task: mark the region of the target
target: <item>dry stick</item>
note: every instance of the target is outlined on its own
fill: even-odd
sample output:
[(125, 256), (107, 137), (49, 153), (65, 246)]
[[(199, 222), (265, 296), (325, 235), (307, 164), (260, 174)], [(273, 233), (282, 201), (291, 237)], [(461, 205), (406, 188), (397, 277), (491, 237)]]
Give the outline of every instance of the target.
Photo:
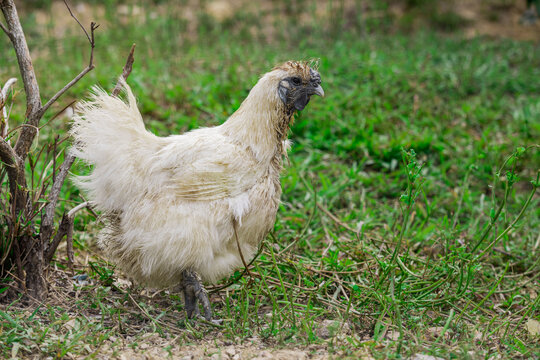
[[(136, 45), (137, 44), (133, 44), (131, 48), (130, 52), (127, 58), (121, 77), (126, 81), (132, 71), (134, 60), (134, 53)], [(112, 96), (117, 96), (121, 90), (122, 86), (122, 85), (121, 81), (118, 81), (116, 85), (112, 91)]]
[(358, 231), (351, 228), (350, 226), (343, 222), (328, 210), (321, 204), (319, 203), (317, 203), (318, 208), (324, 212), (327, 215), (335, 222), (339, 225), (350, 231), (354, 233), (358, 236)]
[[(7, 22), (8, 29), (1, 23), (1, 27), (8, 36), (13, 45), (17, 58), (27, 97), (27, 116), (29, 116), (40, 108), (39, 90), (31, 62), (28, 48), (15, 6), (12, 0), (0, 0), (0, 8)], [(25, 186), (24, 182), (20, 185), (18, 180), (25, 178), (20, 173), (24, 171), (19, 164), (21, 162), (17, 153), (5, 139), (0, 140), (0, 159), (5, 165), (10, 185), (10, 191), (13, 201), (15, 201), (17, 192), (19, 192), (19, 186)]]
[(73, 247), (72, 240), (74, 220), (75, 214), (82, 209), (90, 206), (90, 202), (85, 202), (80, 204), (68, 212), (63, 214), (58, 230), (52, 241), (45, 250), (45, 258), (49, 263), (53, 257), (56, 250), (64, 236), (66, 236), (67, 247), (68, 263), (72, 269), (73, 263)]
[(90, 27), (90, 35), (71, 10), (71, 9), (65, 0), (64, 0), (64, 4), (65, 4), (70, 14), (75, 20), (79, 25), (85, 34), (90, 44), (91, 49), (89, 62), (88, 66), (84, 69), (72, 80), (52, 97), (41, 109), (41, 115), (43, 115), (46, 111), (54, 102), (83, 77), (95, 67), (93, 63), (94, 55), (95, 42), (94, 35), (95, 30), (100, 26), (92, 21)]
[[(18, 60), (19, 68), (23, 82), (26, 96), (26, 124), (36, 126), (40, 119), (41, 102), (39, 89), (28, 47), (15, 5), (13, 0), (0, 0), (0, 7), (6, 20), (8, 28), (6, 32), (12, 43)], [(24, 127), (15, 146), (15, 152), (21, 157), (26, 157), (35, 136), (36, 132), (33, 127)], [(24, 184), (17, 184), (23, 187)]]
[[(93, 34), (91, 38), (88, 33), (84, 27), (73, 13), (68, 5), (66, 0), (63, 1), (67, 8), (70, 14), (75, 20), (79, 25), (84, 32), (88, 40), (92, 45), (94, 41)], [(90, 64), (92, 63), (91, 61)], [(92, 58), (91, 59), (92, 61)]]
[(68, 152), (64, 161), (60, 167), (60, 170), (57, 176), (53, 177), (53, 183), (49, 195), (48, 203), (45, 208), (45, 214), (43, 215), (40, 230), (40, 235), (41, 241), (45, 244), (47, 253), (50, 252), (47, 245), (53, 231), (53, 224), (55, 212), (61, 188), (68, 174), (69, 169), (75, 160), (75, 156)]
[(64, 213), (57, 232), (52, 241), (45, 250), (44, 256), (48, 264), (51, 262), (55, 252), (60, 243), (64, 236), (66, 237), (66, 248), (69, 268), (73, 271), (74, 258), (73, 251), (73, 233), (74, 219), (75, 213), (84, 208), (89, 206), (91, 204), (89, 202), (85, 202), (80, 204), (71, 210), (67, 213), (68, 214)]
[(68, 264), (72, 271), (73, 274), (74, 272), (73, 266), (74, 262), (73, 240), (73, 236), (74, 218), (76, 213), (82, 209), (90, 207), (90, 201), (85, 202), (80, 204), (69, 211), (67, 216), (69, 220), (69, 226), (66, 233), (66, 249), (68, 261)]
[(234, 233), (237, 246), (242, 262), (247, 272), (250, 277), (250, 279), (252, 279), (252, 275), (250, 271), (249, 270), (247, 263), (244, 258), (243, 253), (240, 246), (238, 236), (237, 234), (236, 223), (235, 219), (233, 217), (233, 221), (232, 219)]
[[(215, 293), (229, 287), (234, 284), (238, 281), (247, 273), (249, 266), (251, 266), (259, 256), (263, 249), (264, 240), (260, 245), (258, 251), (251, 261), (247, 264), (247, 267), (245, 267), (243, 272), (237, 278), (232, 280), (228, 283), (224, 285), (217, 287), (215, 287), (207, 291), (211, 294)], [(249, 276), (253, 276), (255, 275), (251, 275)]]
[(158, 319), (154, 319), (145, 309), (140, 306), (132, 296), (131, 294), (127, 293), (128, 296), (131, 301), (145, 316), (146, 317), (156, 325), (166, 327), (169, 331), (171, 330), (175, 330), (175, 328), (172, 328), (169, 324), (165, 323)]
[[(14, 196), (17, 191), (17, 187), (20, 167), (19, 164), (21, 162), (19, 157), (11, 146), (3, 137), (0, 141), (0, 160), (3, 164), (7, 173), (9, 181), (10, 187), (10, 193)], [(15, 201), (15, 198), (12, 200)]]
[(86, 201), (85, 202), (89, 203), (86, 208), (90, 213), (91, 214), (97, 219), (101, 218), (100, 217), (94, 210), (91, 205), (89, 201), (87, 201), (85, 197), (81, 194), (81, 198)]
[(10, 37), (10, 33), (9, 31), (1, 21), (0, 23), (0, 27), (5, 33), (8, 37)]
[[(94, 69), (95, 65), (91, 64), (84, 69), (72, 80), (54, 95), (41, 109), (42, 114), (45, 113), (52, 104), (57, 101), (60, 96), (61, 96), (75, 84), (83, 77), (89, 72)], [(92, 44), (91, 57), (93, 57), (93, 50), (94, 48)]]
[[(89, 65), (84, 69), (78, 75), (59, 91), (43, 106), (39, 102), (39, 108), (32, 116), (28, 116), (27, 124), (37, 128), (40, 120), (43, 115), (49, 108), (61, 96), (74, 85), (83, 77), (94, 68), (93, 60), (95, 43), (94, 36), (94, 32), (99, 26), (92, 22), (90, 26), (91, 34), (90, 36), (89, 34), (72, 12), (68, 4), (64, 1), (68, 10), (72, 16), (81, 27), (89, 41), (91, 49)], [(29, 149), (37, 132), (30, 127), (29, 126), (28, 130), (24, 129), (16, 145), (16, 152), (21, 156), (26, 156)], [(38, 99), (39, 97), (39, 88), (38, 91)], [(29, 55), (27, 60), (30, 60)], [(25, 92), (26, 90), (26, 83), (25, 85)]]
[(72, 100), (71, 102), (66, 105), (53, 116), (47, 121), (42, 125), (39, 127), (39, 131), (40, 130), (54, 120), (63, 113), (69, 108), (73, 106), (77, 101), (78, 100)]
[(17, 80), (16, 78), (10, 78), (5, 84), (0, 93), (0, 106), (2, 109), (2, 115), (1, 113), (3, 123), (2, 128), (1, 134), (0, 135), (4, 138), (6, 138), (9, 130), (8, 115), (7, 110), (5, 106), (5, 103), (7, 99), (9, 90), (14, 84)]
[(14, 150), (5, 139), (0, 139), (0, 158), (3, 163), (6, 167), (6, 171), (8, 172), (8, 177), (10, 174), (10, 172), (13, 172), (15, 176), (18, 171), (18, 157)]
[(8, 28), (7, 30), (2, 24), (2, 27), (10, 39), (14, 47), (19, 65), (19, 66), (27, 97), (27, 114), (28, 116), (36, 112), (41, 106), (38, 83), (34, 72), (30, 56), (30, 54), (22, 27), (20, 23), (16, 8), (13, 0), (0, 0), (0, 6), (6, 20)]

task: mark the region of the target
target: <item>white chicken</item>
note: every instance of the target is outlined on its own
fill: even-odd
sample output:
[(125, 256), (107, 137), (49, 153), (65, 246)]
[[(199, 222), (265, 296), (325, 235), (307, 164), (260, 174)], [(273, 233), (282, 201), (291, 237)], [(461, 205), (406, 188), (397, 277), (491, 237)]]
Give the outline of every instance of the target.
[(79, 105), (71, 128), (76, 156), (93, 166), (92, 174), (75, 179), (79, 186), (86, 191), (97, 210), (102, 211), (107, 225), (100, 234), (99, 241), (107, 256), (135, 280), (149, 286), (162, 288), (182, 283), (188, 318), (199, 314), (197, 300), (201, 301), (206, 319), (211, 320), (211, 311), (207, 295), (199, 280), (215, 282), (242, 265), (242, 255), (247, 262), (255, 255), (258, 245), (273, 227), (281, 195), (280, 173), (282, 169), (282, 157), (289, 148), (287, 136), (294, 112), (304, 108), (312, 95), (324, 96), (319, 73), (306, 63), (289, 61), (265, 74), (253, 88), (238, 110), (219, 126), (194, 130), (182, 135), (158, 137), (146, 130), (134, 96), (127, 84), (123, 84), (127, 94), (127, 103), (95, 87), (92, 99)]

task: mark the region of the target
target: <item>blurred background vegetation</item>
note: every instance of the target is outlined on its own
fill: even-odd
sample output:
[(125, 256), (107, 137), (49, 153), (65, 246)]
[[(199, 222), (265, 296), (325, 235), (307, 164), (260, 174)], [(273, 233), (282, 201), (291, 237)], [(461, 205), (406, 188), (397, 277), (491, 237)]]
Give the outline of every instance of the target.
[[(94, 84), (111, 89), (133, 42), (137, 44), (135, 67), (129, 79), (149, 130), (162, 136), (222, 123), (240, 104), (261, 74), (287, 59), (317, 59), (327, 98), (314, 100), (296, 119), (291, 134), (294, 145), (283, 178), (283, 201), (276, 226), (254, 267), (255, 280), (237, 279), (215, 305), (230, 325), (223, 332), (227, 338), (246, 338), (256, 333), (276, 343), (318, 343), (316, 328), (321, 317), (349, 322), (354, 333), (339, 350), (353, 357), (356, 348), (369, 348), (383, 358), (429, 350), (442, 356), (485, 358), (503, 351), (503, 356), (533, 358), (539, 354), (537, 338), (524, 324), (539, 320), (538, 297), (540, 207), (538, 194), (532, 195), (540, 161), (538, 148), (529, 148), (540, 140), (540, 25), (536, 18), (536, 1), (499, 0), (293, 1), (101, 1), (69, 3), (85, 27), (93, 20), (101, 25), (96, 32), (95, 69), (58, 102), (45, 120), (75, 99), (83, 99)], [(18, 4), (43, 96), (49, 98), (86, 65), (89, 53), (88, 42), (61, 2), (34, 0)], [(81, 214), (76, 221), (77, 271), (96, 279), (96, 287), (82, 292), (74, 314), (87, 311), (120, 319), (100, 324), (112, 334), (115, 321), (133, 334), (133, 314), (113, 287), (114, 267), (103, 261), (93, 242), (98, 227), (92, 214)], [(0, 80), (19, 75), (16, 60), (6, 36), (0, 36)], [(163, 303), (145, 307), (146, 313), (196, 337), (198, 333), (175, 318), (176, 297), (172, 296), (168, 316), (162, 317)], [(40, 142), (66, 132), (70, 124), (64, 117), (55, 118), (40, 132)], [(85, 351), (72, 336), (63, 343), (45, 341), (42, 352)], [(72, 184), (65, 186), (60, 212), (84, 200)], [(11, 112), (12, 124), (23, 121), (24, 104), (20, 81)], [(43, 342), (45, 327), (27, 319), (22, 311), (9, 316), (34, 328), (32, 340)], [(96, 350), (104, 343), (90, 321), (82, 319), (79, 331), (93, 340)], [(43, 315), (60, 333), (65, 309), (60, 305)], [(24, 336), (16, 325), (4, 329), (6, 345)], [(158, 323), (143, 317), (136, 325), (150, 328)], [(65, 255), (57, 254), (57, 268), (66, 269)], [(258, 315), (270, 312), (271, 328)], [(81, 163), (72, 168), (76, 174), (87, 170)], [(439, 328), (435, 337), (427, 330)], [(508, 157), (507, 168), (498, 171)], [(402, 264), (396, 267), (396, 253)]]

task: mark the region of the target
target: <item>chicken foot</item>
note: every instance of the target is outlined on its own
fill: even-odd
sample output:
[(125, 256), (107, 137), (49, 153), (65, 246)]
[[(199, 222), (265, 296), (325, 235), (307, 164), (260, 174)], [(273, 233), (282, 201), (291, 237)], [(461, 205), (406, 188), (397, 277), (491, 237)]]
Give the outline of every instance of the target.
[(185, 310), (188, 318), (190, 319), (201, 316), (199, 308), (197, 302), (200, 302), (203, 308), (204, 314), (202, 317), (208, 321), (212, 322), (212, 312), (207, 292), (201, 284), (198, 276), (195, 272), (188, 270), (183, 270), (183, 281), (182, 285), (185, 303)]

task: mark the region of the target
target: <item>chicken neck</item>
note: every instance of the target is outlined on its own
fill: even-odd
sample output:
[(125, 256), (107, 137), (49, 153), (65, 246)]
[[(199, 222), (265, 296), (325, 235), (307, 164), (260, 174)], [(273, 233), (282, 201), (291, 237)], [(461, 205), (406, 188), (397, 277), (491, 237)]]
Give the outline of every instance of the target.
[(281, 156), (282, 152), (282, 143), (287, 137), (290, 124), (293, 118), (293, 111), (287, 109), (277, 98), (273, 99), (269, 97), (267, 92), (260, 89), (256, 85), (237, 111), (229, 117), (225, 123), (221, 125), (221, 131), (226, 135), (234, 139), (251, 150), (258, 161), (263, 162), (270, 162), (276, 155)]

